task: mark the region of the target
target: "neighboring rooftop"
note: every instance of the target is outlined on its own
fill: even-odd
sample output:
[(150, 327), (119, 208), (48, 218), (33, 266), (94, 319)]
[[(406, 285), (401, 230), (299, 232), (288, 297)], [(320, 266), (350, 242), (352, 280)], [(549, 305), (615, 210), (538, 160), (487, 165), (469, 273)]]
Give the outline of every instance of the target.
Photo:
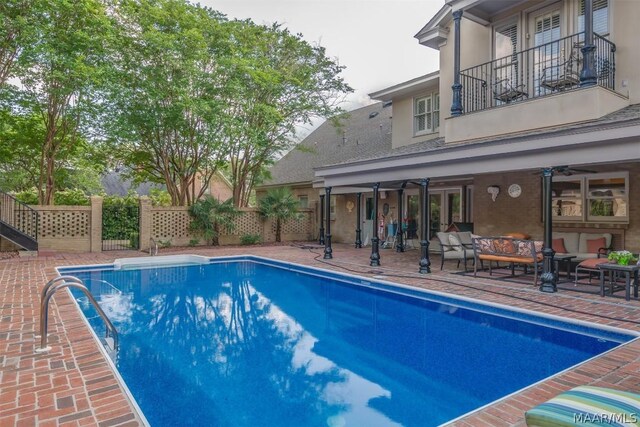
[(150, 183), (142, 183), (138, 185), (134, 185), (131, 179), (125, 178), (121, 172), (112, 171), (107, 173), (101, 177), (101, 182), (105, 192), (108, 195), (116, 195), (123, 196), (127, 195), (129, 191), (133, 189), (139, 195), (149, 196), (149, 192), (152, 188), (163, 189), (162, 185)]
[(357, 159), (365, 157), (372, 157), (381, 152), (388, 152), (391, 148), (391, 124), (392, 108), (390, 103), (380, 102), (345, 113), (344, 117), (338, 120), (328, 119), (274, 165), (270, 170), (272, 178), (264, 184), (265, 186), (304, 183), (311, 183), (314, 178), (314, 168), (330, 164), (347, 162), (351, 159)]

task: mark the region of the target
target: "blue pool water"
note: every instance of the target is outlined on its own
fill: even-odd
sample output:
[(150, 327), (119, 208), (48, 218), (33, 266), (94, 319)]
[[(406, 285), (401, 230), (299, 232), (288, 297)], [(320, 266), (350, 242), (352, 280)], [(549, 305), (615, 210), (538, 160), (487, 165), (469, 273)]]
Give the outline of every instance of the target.
[[(317, 271), (280, 263), (244, 258), (211, 264), (130, 270), (98, 269), (85, 271), (60, 269), (63, 274), (72, 274), (84, 279), (120, 333), (120, 348), (116, 361), (119, 372), (152, 426), (416, 426), (436, 426), (634, 338), (629, 335), (551, 320), (431, 294), (379, 285), (333, 273), (320, 276)], [(104, 325), (80, 293), (74, 295), (99, 337), (104, 335)]]

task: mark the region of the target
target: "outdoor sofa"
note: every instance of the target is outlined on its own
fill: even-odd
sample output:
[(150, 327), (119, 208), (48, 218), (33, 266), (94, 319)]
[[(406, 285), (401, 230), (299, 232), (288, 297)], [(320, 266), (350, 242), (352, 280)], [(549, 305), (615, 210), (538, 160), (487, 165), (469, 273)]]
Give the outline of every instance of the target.
[(492, 262), (503, 262), (510, 265), (512, 275), (515, 275), (515, 264), (521, 264), (526, 266), (531, 265), (534, 271), (534, 284), (537, 283), (538, 270), (540, 269), (543, 256), (541, 252), (542, 248), (542, 242), (538, 241), (512, 238), (510, 237), (476, 237), (472, 239), (475, 262), (474, 271), (474, 277), (477, 275), (478, 263), (484, 271), (484, 261), (489, 261), (489, 274), (492, 275)]

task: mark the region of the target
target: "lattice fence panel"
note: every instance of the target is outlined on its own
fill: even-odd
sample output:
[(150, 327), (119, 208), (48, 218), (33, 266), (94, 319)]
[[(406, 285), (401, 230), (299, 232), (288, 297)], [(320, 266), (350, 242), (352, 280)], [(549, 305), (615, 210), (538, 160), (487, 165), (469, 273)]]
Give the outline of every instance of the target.
[(39, 225), (38, 238), (44, 238), (86, 237), (90, 235), (90, 211), (48, 211), (39, 211)]
[[(289, 220), (284, 223), (282, 227), (282, 234), (307, 234), (311, 233), (312, 223), (311, 212), (300, 212), (301, 215), (300, 219)], [(276, 224), (274, 220), (272, 223), (272, 232), (275, 233), (276, 231)]]
[(188, 228), (191, 221), (191, 217), (186, 209), (184, 210), (158, 210), (152, 212), (151, 228), (151, 234), (153, 238), (158, 239), (183, 238), (187, 238), (191, 236)]
[(257, 212), (253, 211), (243, 211), (235, 220), (235, 229), (230, 232), (225, 231), (227, 230), (222, 230), (221, 235), (236, 235), (238, 236), (250, 234), (257, 235), (261, 235), (263, 226), (262, 224), (262, 220), (260, 216)]

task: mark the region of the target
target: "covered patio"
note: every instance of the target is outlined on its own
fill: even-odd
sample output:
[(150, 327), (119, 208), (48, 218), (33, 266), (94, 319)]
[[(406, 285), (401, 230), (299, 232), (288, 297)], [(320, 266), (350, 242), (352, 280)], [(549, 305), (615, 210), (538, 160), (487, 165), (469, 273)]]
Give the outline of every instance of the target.
[[(504, 236), (515, 232), (544, 243), (541, 252), (544, 256), (540, 290), (551, 293), (557, 290), (553, 245), (553, 232), (607, 233), (612, 236), (607, 243), (610, 248), (618, 250), (627, 249), (637, 253), (640, 249), (638, 224), (634, 217), (640, 196), (635, 184), (639, 168), (640, 153), (636, 139), (640, 133), (637, 107), (631, 107), (591, 123), (550, 130), (537, 134), (533, 132), (478, 140), (463, 145), (447, 144), (440, 140), (398, 148), (372, 158), (317, 168), (315, 185), (325, 201), (338, 194), (344, 198), (348, 212), (338, 210), (333, 202), (321, 203), (320, 243), (324, 245), (324, 259), (335, 259), (332, 247), (332, 222), (343, 229), (354, 227), (354, 248), (361, 248), (364, 241), (371, 241), (369, 260), (371, 268), (386, 263), (380, 247), (387, 226), (395, 217), (394, 246), (401, 254), (405, 249), (407, 212), (413, 208), (408, 193), (414, 191), (413, 214), (417, 214), (417, 235), (420, 257), (415, 266), (416, 272), (431, 274), (434, 264), (431, 259), (435, 235), (459, 224), (468, 224), (470, 231), (479, 236)], [(603, 214), (599, 208), (603, 203), (617, 206)], [(570, 182), (577, 183), (573, 189), (568, 188)], [(444, 197), (434, 199), (433, 193)]]

